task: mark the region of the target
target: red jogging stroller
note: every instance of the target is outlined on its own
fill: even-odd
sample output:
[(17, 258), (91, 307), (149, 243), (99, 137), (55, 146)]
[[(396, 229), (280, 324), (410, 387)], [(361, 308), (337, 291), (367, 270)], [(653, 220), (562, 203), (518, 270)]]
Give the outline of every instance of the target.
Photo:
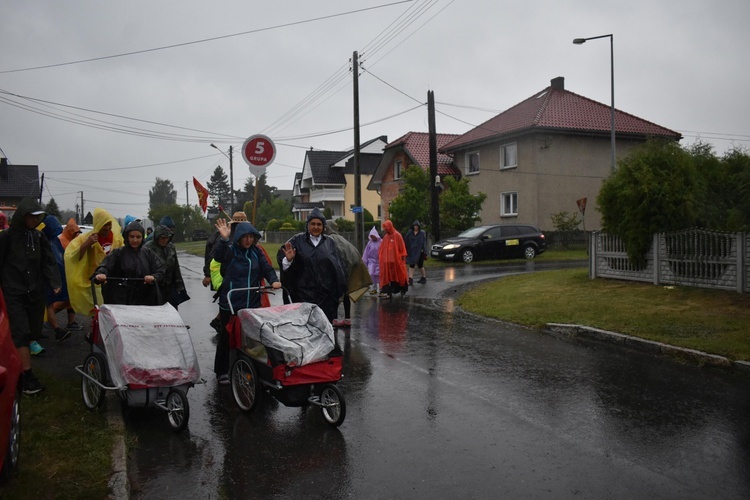
[[(124, 404), (133, 407), (156, 407), (167, 412), (168, 421), (174, 431), (179, 432), (187, 426), (189, 418), (188, 390), (197, 383), (202, 383), (198, 361), (188, 330), (177, 311), (169, 304), (158, 306), (141, 306), (110, 304), (97, 305), (95, 289), (92, 282), (95, 309), (92, 323), (91, 352), (82, 364), (74, 368), (82, 375), (81, 384), (83, 401), (88, 409), (92, 410), (102, 405), (105, 390), (115, 390)], [(131, 278), (107, 278), (125, 283)]]
[[(344, 396), (336, 384), (342, 377), (343, 355), (336, 343), (332, 326), (319, 307), (309, 303), (298, 303), (264, 308), (242, 309), (235, 313), (229, 300), (232, 317), (228, 326), (230, 348), (234, 359), (230, 374), (232, 392), (236, 403), (243, 412), (250, 412), (256, 407), (264, 390), (284, 405), (290, 407), (319, 406), (326, 422), (337, 427), (343, 423), (346, 413)], [(242, 291), (269, 293), (270, 286), (230, 290), (229, 294)]]

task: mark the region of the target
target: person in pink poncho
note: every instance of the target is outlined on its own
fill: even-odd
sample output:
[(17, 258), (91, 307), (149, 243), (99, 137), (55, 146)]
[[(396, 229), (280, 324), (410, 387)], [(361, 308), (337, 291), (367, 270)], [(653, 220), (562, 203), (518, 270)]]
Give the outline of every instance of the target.
[(369, 234), (369, 239), (367, 244), (363, 253), (362, 259), (366, 266), (371, 277), (373, 284), (372, 283), (370, 294), (378, 294), (380, 290), (379, 281), (380, 274), (379, 255), (379, 249), (382, 240), (374, 225)]

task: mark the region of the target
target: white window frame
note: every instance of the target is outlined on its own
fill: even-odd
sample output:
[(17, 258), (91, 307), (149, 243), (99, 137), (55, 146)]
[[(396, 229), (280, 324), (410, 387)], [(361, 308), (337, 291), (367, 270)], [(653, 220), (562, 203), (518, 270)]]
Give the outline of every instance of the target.
[(393, 174), (394, 180), (398, 180), (402, 177), (403, 163), (401, 160), (398, 160), (394, 162), (394, 167)]
[[(465, 156), (465, 171), (466, 175), (476, 175), (480, 173), (481, 169), (481, 163), (480, 154), (478, 150), (473, 152), (467, 152)], [(471, 170), (471, 157), (475, 155), (477, 159), (477, 166), (476, 170)]]
[[(517, 143), (512, 143), (504, 144), (500, 146), (499, 156), (500, 160), (500, 168), (505, 169), (516, 168), (518, 161), (518, 152)], [(506, 164), (506, 151), (512, 147), (515, 151), (514, 159), (515, 161), (511, 164)]]
[[(513, 217), (518, 215), (518, 193), (514, 191), (512, 192), (501, 192), (501, 200), (500, 213), (501, 217)], [(510, 210), (506, 212), (506, 200), (508, 200), (510, 205)]]

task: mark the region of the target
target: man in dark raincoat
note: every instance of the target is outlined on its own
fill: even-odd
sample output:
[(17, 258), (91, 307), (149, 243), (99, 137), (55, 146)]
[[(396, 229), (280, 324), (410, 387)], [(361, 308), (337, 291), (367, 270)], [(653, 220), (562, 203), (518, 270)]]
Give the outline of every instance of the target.
[[(155, 283), (163, 280), (165, 269), (153, 251), (143, 247), (145, 231), (140, 222), (134, 221), (126, 227), (124, 233), (126, 240), (125, 245), (112, 251), (95, 271), (94, 276), (98, 282), (103, 283), (102, 292), (104, 302), (108, 304), (143, 305), (157, 305), (162, 303)], [(115, 280), (107, 281), (107, 277), (120, 278), (127, 278), (134, 281), (120, 282)]]
[(12, 338), (21, 358), (23, 373), (22, 389), (25, 394), (34, 394), (44, 390), (44, 386), (38, 381), (32, 372), (31, 363), (30, 341), (32, 336), (41, 337), (44, 318), (45, 302), (44, 286), (46, 282), (55, 294), (60, 292), (62, 284), (60, 274), (48, 239), (35, 229), (47, 215), (33, 198), (25, 198), (19, 204), (11, 220), (10, 227), (0, 233), (0, 283), (6, 304)]
[(158, 225), (153, 234), (153, 238), (145, 243), (144, 247), (154, 252), (164, 267), (164, 276), (163, 280), (159, 282), (163, 302), (169, 302), (173, 307), (177, 308), (179, 304), (189, 299), (186, 293), (175, 246), (171, 241), (174, 233), (166, 226)]
[(324, 234), (326, 219), (320, 210), (316, 208), (307, 217), (306, 232), (295, 235), (280, 248), (277, 257), (281, 273), (281, 282), (288, 291), (293, 302), (306, 302), (318, 305), (331, 323), (336, 318), (339, 301), (347, 289), (347, 277), (343, 262), (335, 242)]

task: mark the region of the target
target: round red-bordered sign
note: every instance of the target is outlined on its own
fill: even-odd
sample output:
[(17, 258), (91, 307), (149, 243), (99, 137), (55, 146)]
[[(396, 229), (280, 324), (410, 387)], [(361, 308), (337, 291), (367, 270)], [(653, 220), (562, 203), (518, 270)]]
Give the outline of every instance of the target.
[(271, 164), (275, 158), (276, 150), (274, 143), (270, 138), (264, 135), (259, 134), (249, 137), (244, 143), (242, 149), (242, 156), (246, 163), (251, 167), (257, 167), (264, 168)]

